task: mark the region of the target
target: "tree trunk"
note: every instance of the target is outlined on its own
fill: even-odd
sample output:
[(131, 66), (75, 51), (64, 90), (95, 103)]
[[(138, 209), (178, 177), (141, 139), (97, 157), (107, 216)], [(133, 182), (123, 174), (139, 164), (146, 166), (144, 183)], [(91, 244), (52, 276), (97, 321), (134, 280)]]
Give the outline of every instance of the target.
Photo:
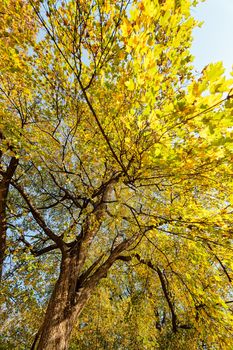
[[(44, 321), (39, 331), (31, 348), (31, 350), (67, 350), (68, 348), (71, 332), (82, 310), (88, 301), (92, 293), (99, 282), (102, 278), (106, 277), (110, 268), (123, 251), (129, 247), (134, 242), (138, 236), (138, 233), (127, 240), (123, 241), (114, 249), (106, 260), (93, 272), (93, 270), (100, 261), (101, 257), (94, 262), (91, 268), (88, 269), (91, 274), (85, 274), (84, 280), (80, 272), (84, 260), (80, 253), (79, 247), (78, 246), (70, 251), (63, 253), (59, 278), (55, 286), (47, 308)], [(77, 289), (77, 283), (80, 282), (80, 285)]]
[(78, 317), (89, 298), (91, 293), (91, 289), (87, 287), (79, 292), (81, 293), (77, 293), (76, 288), (78, 276), (80, 269), (78, 255), (72, 254), (68, 254), (62, 259), (60, 275), (57, 281), (48, 305), (43, 324), (38, 333), (32, 346), (31, 350), (64, 350), (68, 349), (69, 339), (73, 328)]

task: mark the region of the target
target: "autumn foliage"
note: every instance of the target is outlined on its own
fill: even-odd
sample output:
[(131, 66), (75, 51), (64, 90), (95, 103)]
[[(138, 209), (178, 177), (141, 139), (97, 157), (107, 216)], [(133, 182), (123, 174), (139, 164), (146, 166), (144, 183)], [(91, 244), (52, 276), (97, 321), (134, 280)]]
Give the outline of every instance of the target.
[(233, 345), (233, 302), (232, 293), (233, 265), (232, 236), (233, 232), (232, 131), (233, 102), (232, 79), (226, 79), (222, 62), (210, 64), (200, 73), (195, 72), (190, 51), (193, 27), (199, 25), (191, 15), (191, 9), (198, 1), (176, 0), (143, 0), (139, 1), (111, 0), (41, 0), (4, 0), (0, 5), (0, 228), (2, 291), (1, 299), (3, 325), (1, 330), (0, 349), (77, 350), (90, 349), (185, 349), (231, 349)]

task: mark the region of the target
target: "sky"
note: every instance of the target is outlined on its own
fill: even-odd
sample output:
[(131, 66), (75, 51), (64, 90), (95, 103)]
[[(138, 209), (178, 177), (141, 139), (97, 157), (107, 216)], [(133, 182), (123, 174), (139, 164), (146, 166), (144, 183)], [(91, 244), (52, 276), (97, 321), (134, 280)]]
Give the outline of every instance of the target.
[(192, 52), (195, 57), (194, 66), (200, 72), (208, 63), (213, 62), (222, 61), (226, 70), (228, 76), (232, 70), (233, 60), (233, 0), (206, 0), (205, 2), (200, 4), (192, 10), (192, 15), (197, 19), (204, 22), (201, 28), (194, 29), (194, 39), (192, 48)]

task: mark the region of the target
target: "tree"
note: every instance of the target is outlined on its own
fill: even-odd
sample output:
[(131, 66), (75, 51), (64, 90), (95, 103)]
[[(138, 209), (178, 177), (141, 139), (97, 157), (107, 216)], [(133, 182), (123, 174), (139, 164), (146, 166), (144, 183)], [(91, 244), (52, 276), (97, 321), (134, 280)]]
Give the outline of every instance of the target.
[[(32, 349), (67, 349), (71, 333), (80, 314), (98, 285), (108, 274), (113, 265), (129, 266), (129, 271), (138, 277), (133, 294), (144, 295), (141, 281), (145, 281), (145, 270), (148, 280), (149, 310), (154, 300), (158, 299), (155, 315), (157, 329), (162, 328), (165, 318), (171, 335), (189, 328), (198, 333), (205, 344), (220, 344), (227, 349), (232, 342), (229, 335), (232, 328), (231, 293), (232, 271), (232, 249), (231, 245), (232, 225), (232, 132), (231, 125), (232, 115), (231, 80), (226, 80), (222, 63), (210, 64), (197, 77), (192, 71), (190, 50), (192, 29), (197, 24), (190, 14), (190, 8), (197, 1), (127, 1), (123, 0), (89, 1), (31, 1), (18, 2), (24, 5), (33, 26), (32, 32), (26, 39), (25, 50), (14, 53), (12, 60), (17, 63), (17, 55), (22, 55), (22, 67), (1, 73), (1, 100), (3, 115), (1, 122), (2, 182), (8, 179), (8, 192), (4, 199), (2, 213), (8, 229), (8, 251), (4, 248), (5, 254), (13, 255), (20, 265), (28, 255), (42, 263), (45, 254), (52, 258), (55, 271), (59, 267), (59, 274), (50, 297), (44, 319), (32, 345)], [(6, 175), (12, 167), (12, 159), (17, 163), (10, 176)], [(5, 225), (1, 223), (2, 236), (5, 241)], [(8, 6), (14, 6), (16, 1), (8, 0)], [(23, 8), (19, 6), (16, 10), (16, 16)], [(26, 276), (20, 288), (28, 281)], [(16, 38), (22, 39), (16, 30)], [(127, 298), (126, 289), (121, 292)], [(148, 334), (149, 328), (142, 331)], [(122, 269), (116, 269), (118, 275)]]

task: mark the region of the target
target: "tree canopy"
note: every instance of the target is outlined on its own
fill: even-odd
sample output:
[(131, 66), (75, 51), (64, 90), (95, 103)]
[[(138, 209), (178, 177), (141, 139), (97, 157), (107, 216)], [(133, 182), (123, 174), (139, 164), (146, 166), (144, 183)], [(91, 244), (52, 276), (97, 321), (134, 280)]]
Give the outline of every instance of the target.
[(225, 77), (222, 62), (211, 63), (199, 73), (195, 72), (190, 51), (193, 28), (198, 24), (191, 14), (192, 7), (197, 5), (197, 1), (178, 0), (65, 0), (5, 0), (0, 5), (0, 106), (0, 236), (2, 288), (2, 329), (1, 348), (51, 350), (60, 349), (175, 349), (210, 349), (229, 349), (233, 346), (232, 249), (233, 222), (232, 218), (233, 194), (232, 166), (233, 154), (232, 137), (233, 99), (232, 80)]

